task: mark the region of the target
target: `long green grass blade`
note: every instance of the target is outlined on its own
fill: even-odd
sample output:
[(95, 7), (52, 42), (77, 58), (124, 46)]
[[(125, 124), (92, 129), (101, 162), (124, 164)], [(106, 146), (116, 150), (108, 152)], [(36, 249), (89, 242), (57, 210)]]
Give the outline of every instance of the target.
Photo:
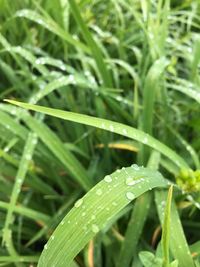
[(168, 267), (170, 262), (169, 257), (169, 248), (170, 232), (170, 228), (171, 220), (170, 222), (171, 212), (171, 205), (173, 189), (173, 186), (170, 186), (168, 193), (168, 195), (166, 203), (164, 218), (164, 220), (162, 228), (162, 237), (161, 241), (163, 254), (163, 267)]
[(92, 237), (100, 231), (119, 211), (133, 200), (143, 193), (157, 186), (166, 186), (167, 182), (162, 177), (159, 173), (145, 168), (141, 168), (134, 164), (133, 167), (124, 168), (106, 176), (103, 180), (94, 187), (82, 198), (77, 201), (74, 207), (61, 222), (44, 248), (44, 250), (40, 258), (38, 266), (41, 267), (52, 265), (63, 267), (68, 266), (73, 259)]
[(97, 45), (86, 25), (81, 15), (78, 7), (75, 1), (76, 0), (69, 0), (70, 6), (74, 17), (81, 30), (83, 36), (86, 41), (92, 52), (92, 54), (95, 60), (100, 73), (103, 81), (104, 85), (108, 87), (112, 87), (112, 81), (106, 65), (103, 59), (101, 51)]
[(12, 100), (5, 100), (8, 102), (27, 109), (33, 110), (39, 112), (59, 118), (80, 123), (99, 128), (112, 132), (119, 134), (138, 141), (153, 148), (170, 159), (173, 160), (176, 165), (181, 168), (188, 167), (187, 163), (178, 155), (171, 149), (154, 138), (148, 134), (129, 126), (119, 123), (86, 115), (69, 112), (56, 109), (53, 109), (36, 105), (32, 105)]

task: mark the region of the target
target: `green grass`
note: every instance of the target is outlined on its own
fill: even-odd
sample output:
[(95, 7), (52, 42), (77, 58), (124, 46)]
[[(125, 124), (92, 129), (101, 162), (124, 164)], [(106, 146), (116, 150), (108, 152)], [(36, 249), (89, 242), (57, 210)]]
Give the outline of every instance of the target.
[(0, 266), (83, 267), (200, 267), (200, 262), (200, 126), (200, 4), (198, 0), (181, 1), (97, 0), (23, 1), (0, 0), (0, 101), (0, 237), (1, 241), (0, 254)]

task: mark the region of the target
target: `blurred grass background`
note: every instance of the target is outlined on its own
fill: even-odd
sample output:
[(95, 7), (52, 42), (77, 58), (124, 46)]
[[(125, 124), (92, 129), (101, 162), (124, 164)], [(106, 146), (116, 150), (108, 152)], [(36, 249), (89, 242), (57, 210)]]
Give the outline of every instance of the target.
[[(136, 163), (146, 166), (151, 151), (138, 143), (108, 132), (78, 124), (36, 114), (22, 119), (23, 111), (2, 102), (4, 98), (8, 98), (95, 116), (121, 122), (147, 132), (176, 151), (189, 165), (191, 169), (199, 169), (200, 141), (200, 78), (199, 74), (200, 48), (200, 4), (198, 0), (173, 1), (101, 0), (66, 1), (24, 0), (17, 1), (0, 0), (0, 97), (1, 101), (0, 108), (0, 236), (7, 240), (11, 240), (8, 235), (12, 233), (12, 244), (0, 247), (0, 258), (1, 266), (13, 266), (11, 255), (28, 255), (22, 261), (27, 267), (33, 262), (37, 262), (40, 253), (53, 230), (73, 205), (76, 199), (81, 196), (106, 175), (118, 168)], [(105, 236), (95, 240), (98, 248), (95, 252), (95, 267), (105, 266), (110, 267), (115, 266), (117, 252), (123, 239), (130, 216), (130, 208)], [(180, 208), (181, 218), (189, 245), (194, 244), (200, 239), (199, 192), (193, 196), (179, 193), (176, 199)], [(155, 249), (159, 238), (159, 220), (153, 202), (150, 211), (146, 216), (147, 223), (142, 232), (133, 262), (134, 266), (142, 266), (137, 255), (138, 251)], [(159, 169), (168, 179), (173, 180), (179, 171), (175, 163), (162, 157)], [(78, 266), (92, 266), (88, 259), (87, 247), (77, 258)], [(23, 266), (16, 262), (15, 266)]]

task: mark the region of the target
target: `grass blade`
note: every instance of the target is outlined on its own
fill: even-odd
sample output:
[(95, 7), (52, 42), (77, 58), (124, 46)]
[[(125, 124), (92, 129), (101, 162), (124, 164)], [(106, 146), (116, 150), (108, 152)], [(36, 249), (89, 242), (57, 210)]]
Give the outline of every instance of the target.
[(80, 199), (76, 202), (74, 207), (61, 222), (45, 246), (39, 261), (38, 267), (43, 267), (52, 265), (59, 266), (67, 266), (71, 263), (73, 259), (78, 253), (88, 242), (96, 234), (124, 207), (130, 203), (134, 199), (143, 193), (158, 186), (166, 186), (167, 182), (162, 177), (159, 173), (146, 168), (141, 168), (134, 164), (133, 167), (124, 168), (113, 173), (107, 176), (87, 193), (84, 197)]
[(59, 118), (80, 123), (99, 128), (109, 131), (131, 138), (151, 147), (167, 157), (175, 163), (178, 167), (183, 168), (189, 168), (186, 162), (178, 155), (171, 149), (148, 134), (129, 126), (119, 123), (111, 121), (90, 116), (86, 115), (69, 112), (56, 109), (53, 109), (36, 105), (33, 105), (12, 100), (5, 100), (10, 103), (21, 107), (39, 112)]
[(103, 59), (102, 54), (99, 48), (94, 40), (81, 16), (80, 12), (76, 3), (74, 0), (69, 0), (70, 6), (74, 17), (82, 32), (82, 34), (87, 43), (91, 50), (102, 78), (103, 82), (105, 86), (112, 87), (112, 81), (110, 77), (110, 75), (107, 69), (107, 67)]
[[(181, 267), (189, 267), (187, 266), (195, 267), (194, 264), (193, 260), (191, 256), (187, 242), (184, 233), (180, 220), (178, 212), (174, 201), (172, 201), (171, 212), (171, 216), (170, 237), (170, 249), (175, 259), (177, 259)], [(156, 198), (155, 198), (159, 216), (161, 221), (162, 223), (164, 219), (164, 209), (166, 204), (165, 201), (167, 197), (167, 193), (165, 191), (161, 191), (159, 192), (155, 192), (155, 194)]]
[(161, 241), (163, 254), (163, 267), (168, 267), (170, 262), (169, 259), (169, 249), (170, 231), (170, 225), (171, 205), (173, 189), (173, 186), (170, 186), (168, 194), (167, 199), (165, 210), (164, 220), (162, 230), (162, 237)]

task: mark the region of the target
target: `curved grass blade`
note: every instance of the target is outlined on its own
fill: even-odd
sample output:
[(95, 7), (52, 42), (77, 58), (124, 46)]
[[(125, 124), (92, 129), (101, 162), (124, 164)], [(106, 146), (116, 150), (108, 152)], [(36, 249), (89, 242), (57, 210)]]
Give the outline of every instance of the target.
[(200, 104), (200, 91), (198, 91), (194, 89), (182, 86), (183, 85), (179, 85), (168, 83), (167, 85), (168, 87), (178, 91), (188, 96), (196, 101)]
[(180, 168), (189, 168), (188, 164), (177, 154), (171, 149), (165, 145), (148, 134), (147, 134), (142, 131), (126, 125), (112, 121), (95, 117), (90, 116), (71, 112), (63, 111), (58, 109), (54, 109), (36, 105), (33, 105), (12, 100), (4, 100), (10, 103), (21, 107), (39, 112), (59, 118), (80, 123), (87, 125), (96, 127), (125, 136), (138, 141), (142, 143), (151, 147), (167, 157), (172, 161)]
[(87, 193), (84, 197), (80, 199), (75, 203), (74, 207), (61, 222), (45, 246), (39, 261), (38, 267), (53, 266), (69, 266), (73, 259), (88, 242), (91, 239), (103, 228), (104, 228), (115, 215), (133, 200), (145, 192), (159, 186), (165, 186), (168, 184), (159, 173), (146, 168), (140, 167), (133, 165), (132, 167), (124, 168), (113, 173), (107, 176)]

